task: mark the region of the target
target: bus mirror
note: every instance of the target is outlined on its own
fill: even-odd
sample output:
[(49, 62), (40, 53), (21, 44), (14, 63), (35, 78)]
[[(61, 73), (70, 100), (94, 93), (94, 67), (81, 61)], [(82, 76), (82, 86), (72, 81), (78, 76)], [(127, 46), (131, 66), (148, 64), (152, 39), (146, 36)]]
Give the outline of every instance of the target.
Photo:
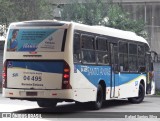
[(146, 71), (146, 67), (139, 67), (139, 72), (145, 72)]
[(151, 51), (151, 56), (152, 62), (158, 62), (158, 55), (155, 51)]

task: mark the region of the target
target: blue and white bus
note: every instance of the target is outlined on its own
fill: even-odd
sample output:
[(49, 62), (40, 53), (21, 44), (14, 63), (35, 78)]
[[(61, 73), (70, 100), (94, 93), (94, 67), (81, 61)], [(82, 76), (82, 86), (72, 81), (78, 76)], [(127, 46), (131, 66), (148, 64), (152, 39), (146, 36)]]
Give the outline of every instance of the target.
[(3, 96), (7, 98), (25, 100), (36, 101), (40, 107), (55, 107), (58, 102), (66, 101), (85, 102), (89, 102), (94, 109), (101, 109), (104, 100), (119, 99), (125, 98), (134, 103), (138, 103), (142, 102), (146, 94), (154, 94), (155, 88), (153, 77), (153, 68), (151, 60), (151, 51), (149, 45), (146, 40), (132, 32), (119, 30), (107, 27), (85, 25), (72, 22), (68, 22), (49, 20), (38, 20), (34, 21), (17, 22), (10, 24), (5, 45), (3, 64)]

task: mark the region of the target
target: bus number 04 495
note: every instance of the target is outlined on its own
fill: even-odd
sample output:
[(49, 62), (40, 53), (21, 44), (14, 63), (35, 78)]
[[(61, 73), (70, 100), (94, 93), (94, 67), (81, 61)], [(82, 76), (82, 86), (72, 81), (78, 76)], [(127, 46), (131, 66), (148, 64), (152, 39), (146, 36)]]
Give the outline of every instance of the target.
[(29, 80), (34, 81), (41, 81), (42, 79), (42, 77), (40, 76), (25, 76), (24, 75), (23, 80), (26, 80), (31, 81)]

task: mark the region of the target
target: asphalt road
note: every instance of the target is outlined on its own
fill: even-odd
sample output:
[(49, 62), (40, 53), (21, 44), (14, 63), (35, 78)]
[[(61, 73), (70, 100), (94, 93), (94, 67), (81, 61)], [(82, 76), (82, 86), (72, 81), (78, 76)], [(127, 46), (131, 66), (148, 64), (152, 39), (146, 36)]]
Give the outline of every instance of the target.
[[(3, 98), (1, 94), (0, 95), (0, 112), (9, 112), (21, 114), (40, 114), (44, 118), (52, 118), (57, 119), (61, 118), (61, 120), (69, 120), (71, 121), (75, 118), (79, 118), (79, 121), (81, 118), (89, 120), (94, 119), (92, 121), (102, 119), (110, 118), (110, 121), (114, 120), (118, 120), (119, 118), (122, 120), (132, 120), (136, 121), (140, 119), (142, 121), (160, 121), (160, 97), (154, 97), (156, 96), (149, 97), (145, 97), (144, 101), (142, 103), (138, 104), (132, 104), (130, 103), (126, 100), (120, 100), (108, 101), (104, 102), (104, 104), (101, 110), (91, 110), (89, 105), (85, 104), (80, 105), (76, 105), (73, 101), (73, 103), (68, 103), (62, 102), (64, 103), (58, 103), (58, 105), (55, 109), (49, 108), (39, 108), (36, 102), (25, 101), (15, 100), (11, 100), (7, 98)], [(156, 118), (159, 117), (159, 119)]]

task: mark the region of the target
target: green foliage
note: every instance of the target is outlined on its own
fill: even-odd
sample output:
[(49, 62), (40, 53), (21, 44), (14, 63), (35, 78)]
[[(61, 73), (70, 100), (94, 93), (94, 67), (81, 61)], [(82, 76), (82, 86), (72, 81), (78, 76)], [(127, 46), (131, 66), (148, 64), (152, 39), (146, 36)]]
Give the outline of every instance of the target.
[(53, 19), (53, 8), (52, 4), (51, 4), (45, 0), (37, 0), (38, 2), (38, 12), (37, 10), (38, 18), (36, 19)]
[(67, 21), (73, 20), (73, 21), (85, 24), (91, 25), (95, 25), (100, 24), (100, 23), (107, 13), (107, 9), (106, 5), (101, 1), (103, 0), (87, 0), (87, 3), (78, 3), (77, 1), (73, 1), (72, 4), (68, 4), (63, 6), (62, 11), (62, 20), (69, 20)]
[(53, 18), (52, 11), (52, 5), (47, 1), (49, 0), (0, 0), (0, 12), (1, 14), (0, 19), (1, 23), (3, 20), (1, 19), (7, 19), (8, 23), (18, 21), (34, 20), (37, 19), (51, 19)]
[(147, 38), (147, 35), (145, 31), (145, 25), (144, 21), (140, 20), (134, 20), (129, 18), (130, 13), (123, 11), (122, 7), (118, 4), (115, 4), (110, 0), (106, 3), (103, 2), (103, 0), (88, 0), (87, 3), (84, 3), (72, 2), (72, 4), (68, 4), (63, 6), (62, 10), (62, 20), (66, 20), (71, 21), (71, 20), (77, 22), (86, 24), (91, 25), (100, 25), (107, 26), (118, 29), (135, 32), (137, 34), (143, 37)]
[(129, 17), (130, 13), (126, 12), (124, 12), (120, 5), (112, 4), (109, 7), (108, 13), (107, 17), (109, 18), (107, 22), (104, 23), (104, 25), (115, 28), (123, 30), (135, 32), (136, 34), (145, 38), (147, 38), (147, 33), (145, 31), (145, 24), (143, 20), (136, 20), (132, 19)]
[[(105, 4), (103, 0), (87, 0), (83, 3), (79, 3), (78, 0), (73, 0), (72, 4), (67, 4), (62, 7), (62, 20), (73, 21), (85, 24), (92, 25), (100, 25), (107, 26), (119, 29), (132, 31), (136, 33), (141, 36), (145, 37), (146, 39), (147, 35), (145, 31), (144, 32), (145, 23), (141, 20), (134, 20), (129, 18), (130, 14), (124, 11), (120, 5), (113, 4), (111, 0), (105, 0)], [(22, 21), (40, 19), (53, 19), (53, 7), (49, 2), (48, 0), (0, 0), (0, 24), (13, 22), (18, 21)]]
[(11, 13), (10, 6), (13, 5), (9, 2), (5, 0), (0, 0), (0, 24), (3, 24), (7, 22), (7, 17), (9, 16), (7, 16), (10, 11)]

